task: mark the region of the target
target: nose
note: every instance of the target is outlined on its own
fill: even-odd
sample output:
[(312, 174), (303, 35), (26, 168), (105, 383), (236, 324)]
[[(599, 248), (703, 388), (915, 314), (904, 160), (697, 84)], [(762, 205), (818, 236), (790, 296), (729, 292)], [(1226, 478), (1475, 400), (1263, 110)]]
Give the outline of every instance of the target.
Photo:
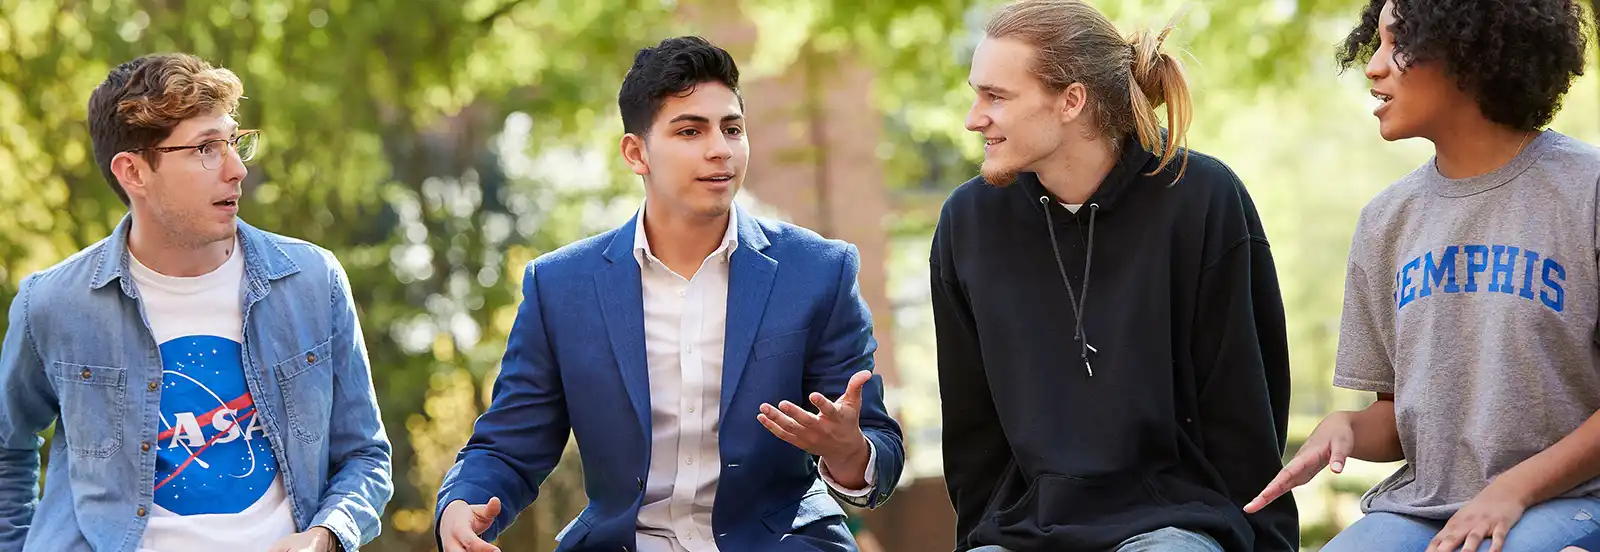
[(1388, 54), (1387, 49), (1381, 49), (1372, 55), (1364, 69), (1364, 73), (1367, 78), (1372, 81), (1376, 81), (1388, 76), (1390, 72), (1390, 66), (1393, 58)]
[(221, 168), (222, 176), (225, 182), (234, 183), (241, 182), (248, 175), (248, 169), (245, 165), (237, 149), (228, 146), (224, 151), (223, 164)]
[(729, 139), (726, 135), (726, 133), (715, 133), (715, 137), (711, 139), (706, 151), (706, 158), (709, 160), (722, 160), (730, 158), (733, 153), (732, 147), (729, 143)]
[(980, 111), (980, 107), (978, 102), (975, 100), (967, 115), (965, 121), (965, 128), (970, 131), (978, 132), (989, 126), (991, 121), (988, 116)]

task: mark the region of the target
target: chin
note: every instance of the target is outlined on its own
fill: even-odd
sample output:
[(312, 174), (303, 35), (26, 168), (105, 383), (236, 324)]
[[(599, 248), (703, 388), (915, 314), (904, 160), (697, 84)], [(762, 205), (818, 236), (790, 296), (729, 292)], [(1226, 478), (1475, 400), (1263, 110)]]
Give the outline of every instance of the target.
[(986, 161), (982, 166), (980, 171), (983, 178), (988, 184), (998, 187), (1005, 187), (1014, 183), (1019, 172), (1014, 168), (1001, 166)]

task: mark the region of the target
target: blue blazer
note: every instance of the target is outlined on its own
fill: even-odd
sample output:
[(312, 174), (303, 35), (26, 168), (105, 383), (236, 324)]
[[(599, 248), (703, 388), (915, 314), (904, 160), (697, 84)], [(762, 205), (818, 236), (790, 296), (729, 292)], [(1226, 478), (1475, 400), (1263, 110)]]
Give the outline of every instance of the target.
[[(539, 487), (560, 459), (570, 431), (577, 439), (589, 504), (567, 528), (557, 552), (635, 550), (636, 521), (648, 475), (652, 436), (640, 268), (632, 252), (637, 215), (624, 226), (564, 247), (529, 262), (523, 281), (523, 295), (488, 409), (476, 422), (474, 433), (444, 480), (438, 496), (438, 513), (456, 499), (479, 505), (499, 496), (504, 509), (482, 537), (492, 541), (537, 497)], [(722, 463), (712, 518), (713, 532), (722, 551), (854, 551), (857, 546), (843, 524), (843, 511), (819, 477), (815, 457), (773, 435), (758, 422), (759, 404), (786, 400), (813, 410), (806, 398), (812, 391), (837, 400), (853, 373), (873, 367), (876, 347), (870, 314), (857, 285), (859, 254), (854, 246), (793, 225), (755, 218), (742, 209), (737, 217), (739, 246), (731, 256), (718, 447)], [(902, 431), (884, 407), (882, 377), (875, 375), (863, 389), (862, 430), (876, 449), (876, 492), (855, 504), (872, 509), (887, 500), (901, 475), (904, 459)]]

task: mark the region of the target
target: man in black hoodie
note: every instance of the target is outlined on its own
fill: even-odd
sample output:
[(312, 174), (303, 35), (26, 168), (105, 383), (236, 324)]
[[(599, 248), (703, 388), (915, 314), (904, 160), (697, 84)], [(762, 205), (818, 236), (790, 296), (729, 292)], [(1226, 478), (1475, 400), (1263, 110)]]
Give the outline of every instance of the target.
[[(972, 64), (969, 83), (978, 94), (966, 124), (987, 140), (982, 175), (960, 186), (944, 204), (930, 256), (944, 427), (944, 470), (957, 517), (957, 550), (1067, 551), (1290, 551), (1299, 548), (1298, 514), (1293, 500), (1281, 500), (1252, 515), (1241, 510), (1282, 467), (1290, 389), (1284, 314), (1270, 250), (1252, 200), (1235, 174), (1217, 159), (1181, 148), (1191, 107), (1181, 66), (1160, 49), (1168, 29), (1124, 39), (1104, 16), (1080, 0), (1029, 0), (1002, 8), (990, 21)], [(1165, 104), (1170, 133), (1159, 128), (1154, 108)]]

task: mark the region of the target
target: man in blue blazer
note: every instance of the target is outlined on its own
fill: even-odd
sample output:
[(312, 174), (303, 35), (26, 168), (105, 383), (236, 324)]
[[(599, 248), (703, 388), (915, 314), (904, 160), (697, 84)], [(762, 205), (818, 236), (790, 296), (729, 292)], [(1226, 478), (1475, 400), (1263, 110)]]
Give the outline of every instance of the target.
[(717, 552), (856, 551), (836, 497), (872, 509), (887, 500), (903, 469), (902, 431), (884, 407), (882, 378), (872, 374), (876, 340), (856, 281), (859, 263), (856, 247), (792, 225), (757, 218), (732, 203), (746, 172), (749, 151), (736, 65), (727, 52), (696, 37), (671, 38), (638, 53), (618, 96), (626, 134), (620, 143), (624, 160), (645, 181), (645, 204), (633, 219), (614, 230), (561, 248), (530, 263), (523, 280), (523, 296), (489, 408), (442, 484), (438, 499), (440, 547), (447, 552), (496, 550), (490, 543), (536, 498), (539, 486), (557, 464), (571, 430), (578, 442), (589, 504), (559, 535), (558, 551)]

